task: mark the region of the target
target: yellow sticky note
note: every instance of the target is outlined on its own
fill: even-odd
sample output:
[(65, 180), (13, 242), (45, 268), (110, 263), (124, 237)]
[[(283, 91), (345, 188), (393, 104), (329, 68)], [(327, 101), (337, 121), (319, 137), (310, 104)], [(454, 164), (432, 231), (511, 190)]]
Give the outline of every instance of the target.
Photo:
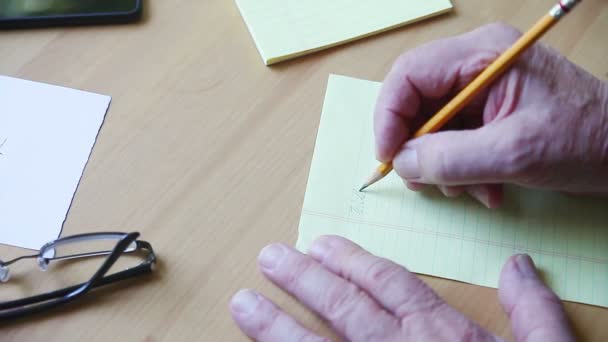
[(443, 13), (452, 9), (451, 0), (288, 0), (235, 0), (264, 61), (268, 65), (341, 44), (411, 23), (425, 18)]
[(608, 202), (603, 200), (573, 197), (556, 193), (528, 190), (517, 187), (507, 187), (505, 206), (496, 210), (489, 210), (465, 196), (457, 199), (448, 199), (436, 192), (417, 193), (407, 190), (397, 175), (393, 173), (364, 192), (358, 192), (358, 188), (378, 163), (374, 158), (374, 144), (372, 130), (372, 114), (380, 87), (379, 83), (338, 76), (330, 76), (299, 227), (298, 249), (305, 251), (310, 243), (319, 235), (334, 234), (349, 238), (376, 254), (396, 261), (412, 271), (496, 288), (503, 263), (513, 254), (522, 253), (530, 254), (550, 286), (565, 300), (604, 306), (608, 306)]

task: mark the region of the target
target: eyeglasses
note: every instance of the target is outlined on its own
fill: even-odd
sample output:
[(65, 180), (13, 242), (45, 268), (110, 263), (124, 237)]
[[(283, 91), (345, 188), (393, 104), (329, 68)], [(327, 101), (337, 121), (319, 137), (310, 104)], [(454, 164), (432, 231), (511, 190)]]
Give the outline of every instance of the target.
[[(89, 280), (79, 284), (54, 291), (17, 300), (0, 303), (0, 321), (9, 320), (44, 311), (70, 302), (86, 294), (92, 289), (145, 274), (149, 273), (153, 270), (156, 263), (156, 257), (151, 245), (145, 241), (137, 240), (140, 234), (136, 232), (129, 233), (109, 232), (102, 232), (69, 236), (55, 240), (44, 245), (37, 254), (24, 256), (8, 261), (0, 261), (0, 282), (8, 282), (10, 275), (8, 266), (24, 259), (35, 259), (42, 272), (47, 270), (51, 262), (106, 256), (105, 260)], [(122, 255), (129, 253), (145, 255), (143, 262), (136, 266), (119, 272), (106, 275), (110, 269)], [(106, 248), (109, 243), (113, 248), (92, 249), (91, 244), (104, 244)]]

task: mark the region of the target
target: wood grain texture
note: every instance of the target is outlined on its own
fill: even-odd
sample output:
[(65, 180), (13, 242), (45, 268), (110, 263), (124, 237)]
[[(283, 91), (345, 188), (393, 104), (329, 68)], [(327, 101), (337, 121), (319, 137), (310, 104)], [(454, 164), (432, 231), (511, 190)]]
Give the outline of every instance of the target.
[[(425, 22), (271, 67), (264, 66), (232, 0), (156, 0), (146, 2), (145, 20), (137, 25), (0, 32), (0, 74), (67, 86), (112, 95), (114, 99), (65, 224), (64, 235), (103, 230), (139, 231), (153, 244), (162, 263), (153, 277), (105, 290), (74, 305), (44, 315), (0, 327), (0, 340), (7, 341), (123, 341), (179, 341), (183, 340), (234, 341), (245, 340), (231, 320), (227, 309), (229, 297), (240, 288), (256, 288), (267, 294), (313, 329), (327, 333), (325, 325), (266, 281), (257, 273), (256, 254), (267, 243), (278, 241), (294, 244), (328, 73), (334, 73), (381, 81), (399, 53), (434, 39), (459, 34), (491, 21), (504, 21), (525, 30), (552, 6), (553, 0), (474, 1), (454, 0), (455, 12)], [(605, 37), (608, 27), (608, 3), (602, 0), (588, 0), (542, 39), (603, 80), (608, 80), (608, 48)], [(508, 322), (498, 303), (495, 290), (425, 276), (425, 280), (451, 304), (498, 335), (510, 337)], [(565, 305), (578, 332), (584, 340), (606, 340), (608, 336), (608, 310), (569, 302)], [(18, 286), (0, 286), (0, 300), (28, 293), (61, 280), (50, 274), (37, 273), (33, 264), (23, 269)], [(0, 251), (3, 258), (22, 252), (2, 245)], [(75, 271), (85, 275), (86, 267)]]

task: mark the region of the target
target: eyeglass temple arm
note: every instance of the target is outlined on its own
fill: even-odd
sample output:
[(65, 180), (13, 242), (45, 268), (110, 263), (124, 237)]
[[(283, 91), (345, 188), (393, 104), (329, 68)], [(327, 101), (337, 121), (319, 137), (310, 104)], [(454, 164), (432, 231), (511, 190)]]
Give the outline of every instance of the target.
[[(85, 253), (74, 254), (65, 256), (57, 257), (51, 257), (43, 258), (49, 261), (66, 260), (82, 258), (108, 255), (112, 253), (111, 249), (106, 251), (102, 251)], [(8, 261), (4, 261), (0, 260), (0, 266), (8, 266), (21, 260), (28, 259), (32, 259), (42, 257), (42, 252), (34, 255), (27, 255), (16, 258)], [(101, 233), (88, 233), (90, 234), (81, 234), (77, 236), (73, 236), (65, 238), (59, 239), (53, 242), (54, 243), (60, 241), (68, 241), (71, 239), (81, 239), (95, 236)], [(127, 247), (123, 253), (131, 253), (137, 250), (137, 248), (131, 249)], [(102, 233), (108, 235), (117, 235), (123, 233), (114, 233), (111, 232), (107, 233)], [(41, 250), (50, 245), (52, 245), (52, 243), (47, 243)]]
[[(54, 291), (26, 298), (2, 303), (0, 303), (0, 310), (8, 310), (23, 306), (46, 301), (64, 296), (86, 285), (89, 282), (85, 282), (80, 284)], [(151, 264), (145, 263), (135, 267), (106, 276), (103, 277), (93, 284), (90, 288), (97, 288), (140, 275), (151, 272), (152, 270)]]
[[(152, 265), (156, 262), (156, 257), (151, 245), (148, 242), (137, 240), (138, 248), (148, 250), (150, 254), (142, 264), (107, 276), (103, 275), (99, 277), (98, 272), (88, 281), (83, 283), (47, 293), (8, 302), (0, 303), (0, 311), (5, 310), (15, 310), (20, 307), (56, 299), (72, 294), (76, 292), (76, 294), (66, 297), (64, 303), (75, 298), (79, 295), (86, 293), (88, 290), (131, 278), (139, 275), (152, 272)], [(43, 311), (63, 303), (50, 302), (41, 304), (35, 308), (31, 308), (27, 313), (29, 314)], [(0, 320), (4, 320), (18, 317), (18, 315), (14, 315), (9, 312), (5, 313), (0, 312)], [(109, 269), (116, 260), (113, 260), (108, 268)], [(111, 260), (107, 259), (106, 263)]]
[(33, 259), (38, 257), (38, 254), (34, 255), (29, 255), (21, 256), (17, 258), (7, 261), (0, 261), (0, 266), (8, 266), (21, 260), (28, 259)]

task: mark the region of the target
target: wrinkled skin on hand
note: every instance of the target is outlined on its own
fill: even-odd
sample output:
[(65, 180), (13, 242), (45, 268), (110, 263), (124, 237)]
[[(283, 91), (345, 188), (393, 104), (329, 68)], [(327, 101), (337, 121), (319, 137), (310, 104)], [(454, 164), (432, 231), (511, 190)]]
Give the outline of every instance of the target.
[[(521, 34), (507, 25), (492, 24), (460, 36), (430, 43), (408, 52), (399, 58), (386, 78), (379, 96), (374, 119), (377, 158), (382, 162), (392, 161), (395, 170), (412, 190), (419, 190), (429, 184), (438, 186), (446, 196), (456, 196), (465, 191), (490, 208), (500, 205), (502, 198), (502, 184), (508, 183), (573, 193), (608, 194), (608, 112), (608, 86), (545, 46), (537, 44), (527, 51), (509, 71), (482, 93), (452, 121), (444, 131), (409, 140), (413, 132), (514, 42)], [(421, 280), (404, 268), (389, 261), (372, 255), (343, 237), (326, 236), (314, 241), (307, 255), (281, 244), (270, 245), (261, 252), (258, 260), (262, 274), (329, 323), (339, 336), (348, 341), (493, 341), (501, 340), (451, 307)], [(574, 341), (573, 335), (559, 299), (540, 279), (529, 255), (515, 255), (506, 262), (501, 273), (498, 293), (500, 301), (510, 319), (516, 341)], [(230, 308), (234, 321), (247, 336), (258, 341), (325, 341), (329, 340), (309, 330), (262, 295), (252, 290), (241, 290), (231, 299)]]
[(463, 35), (433, 42), (403, 54), (396, 62), (386, 78), (379, 96), (375, 113), (375, 130), (377, 158), (382, 161), (393, 161), (394, 169), (407, 183), (412, 190), (420, 190), (424, 184), (437, 184), (444, 194), (451, 197), (467, 191), (488, 207), (497, 207), (501, 201), (501, 184), (508, 183), (573, 193), (608, 194), (608, 85), (588, 73), (544, 45), (536, 44), (521, 56), (513, 67), (481, 94), (450, 123), (448, 130), (408, 141), (410, 134), (433, 114), (519, 38), (520, 33), (512, 27), (493, 23)]
[[(258, 260), (262, 273), (279, 287), (289, 293), (328, 322), (338, 335), (349, 341), (500, 341), (498, 337), (483, 329), (450, 306), (420, 279), (402, 267), (390, 261), (371, 255), (357, 245), (343, 238), (334, 236), (324, 236), (312, 243), (307, 256), (283, 244), (271, 245), (262, 250)], [(517, 255), (510, 258), (504, 266), (500, 277), (499, 298), (511, 321), (513, 333), (517, 341), (574, 341), (567, 319), (558, 297), (541, 281), (529, 256)], [(271, 300), (252, 290), (241, 290), (231, 300), (230, 308), (234, 321), (247, 336), (258, 341), (330, 341), (301, 325), (297, 320), (277, 307)]]

